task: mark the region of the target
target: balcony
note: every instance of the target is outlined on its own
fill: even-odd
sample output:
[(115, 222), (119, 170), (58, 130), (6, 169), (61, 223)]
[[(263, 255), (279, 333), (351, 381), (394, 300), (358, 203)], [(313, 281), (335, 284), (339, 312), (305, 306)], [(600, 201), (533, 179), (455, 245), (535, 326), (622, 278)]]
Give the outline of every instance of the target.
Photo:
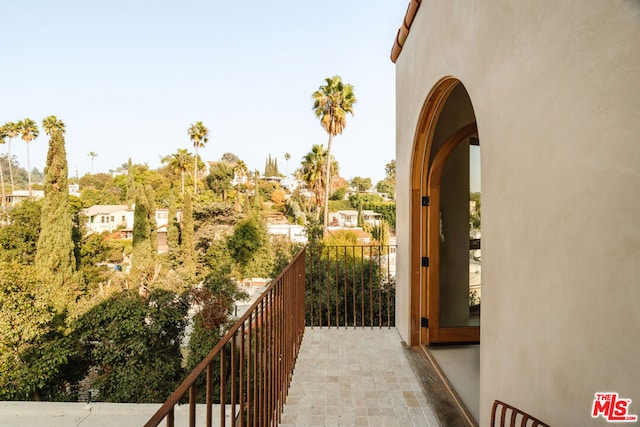
[(251, 307), (229, 330), (219, 343), (147, 422), (148, 427), (160, 425), (281, 426), (317, 425), (426, 426), (474, 424), (456, 404), (449, 388), (421, 349), (412, 349), (403, 344), (394, 326), (395, 312), (395, 248), (387, 246), (346, 246), (303, 249)]

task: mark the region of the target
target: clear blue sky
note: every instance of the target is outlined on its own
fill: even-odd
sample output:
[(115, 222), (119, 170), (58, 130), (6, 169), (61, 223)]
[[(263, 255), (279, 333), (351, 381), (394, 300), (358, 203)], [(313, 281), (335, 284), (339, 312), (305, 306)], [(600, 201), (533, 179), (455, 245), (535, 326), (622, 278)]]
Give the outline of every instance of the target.
[[(211, 132), (209, 144), (200, 151), (204, 160), (218, 160), (224, 152), (234, 152), (253, 169), (263, 170), (267, 155), (276, 156), (282, 173), (287, 167), (283, 153), (290, 152), (289, 173), (298, 167), (302, 157), (315, 144), (326, 144), (327, 137), (311, 110), (311, 93), (329, 76), (337, 74), (353, 85), (358, 102), (343, 134), (335, 139), (332, 151), (340, 165), (341, 175), (348, 179), (356, 176), (371, 177), (374, 183), (384, 177), (384, 165), (395, 157), (395, 69), (388, 56), (409, 0), (243, 1), (104, 1), (28, 0), (0, 2), (0, 11), (0, 123), (29, 117), (39, 122), (52, 113), (67, 124), (66, 138), (70, 175), (89, 173), (91, 164), (88, 152), (95, 151), (94, 172), (106, 172), (131, 159), (136, 163), (146, 163), (153, 168), (160, 166), (160, 157), (191, 146), (187, 132), (189, 125), (201, 119)], [(32, 167), (44, 169), (48, 141), (44, 133), (30, 145)], [(15, 140), (11, 151), (26, 166), (26, 149), (23, 140)]]

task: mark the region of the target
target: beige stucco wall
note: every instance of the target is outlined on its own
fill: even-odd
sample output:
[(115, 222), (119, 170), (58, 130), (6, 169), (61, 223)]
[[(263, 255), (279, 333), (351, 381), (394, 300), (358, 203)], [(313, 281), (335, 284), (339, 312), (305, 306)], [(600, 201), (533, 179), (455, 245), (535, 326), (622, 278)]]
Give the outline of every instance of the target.
[(477, 117), (482, 157), (482, 288), (480, 426), (488, 425), (492, 400), (502, 399), (556, 426), (603, 425), (604, 421), (590, 418), (591, 407), (595, 392), (613, 391), (633, 400), (630, 412), (640, 415), (640, 0), (585, 1), (506, 1), (423, 0), (397, 64), (397, 135), (398, 329), (406, 341), (409, 337), (410, 170), (413, 141), (421, 108), (430, 90), (445, 75), (459, 78), (469, 93)]

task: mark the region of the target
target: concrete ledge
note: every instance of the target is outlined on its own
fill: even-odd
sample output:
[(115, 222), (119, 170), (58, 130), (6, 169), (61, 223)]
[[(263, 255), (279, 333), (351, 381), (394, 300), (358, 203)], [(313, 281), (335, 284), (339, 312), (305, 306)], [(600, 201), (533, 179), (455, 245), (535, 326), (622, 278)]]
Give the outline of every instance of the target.
[[(27, 402), (0, 402), (0, 426), (5, 427), (125, 427), (139, 427), (144, 425), (162, 404), (102, 403), (104, 402), (91, 403)], [(188, 405), (183, 405), (176, 408), (175, 415), (175, 426), (188, 426)], [(204, 405), (197, 405), (197, 425), (204, 425), (206, 409)], [(214, 406), (214, 419), (216, 426), (220, 416), (216, 406)], [(231, 425), (228, 408), (227, 413), (227, 425)]]

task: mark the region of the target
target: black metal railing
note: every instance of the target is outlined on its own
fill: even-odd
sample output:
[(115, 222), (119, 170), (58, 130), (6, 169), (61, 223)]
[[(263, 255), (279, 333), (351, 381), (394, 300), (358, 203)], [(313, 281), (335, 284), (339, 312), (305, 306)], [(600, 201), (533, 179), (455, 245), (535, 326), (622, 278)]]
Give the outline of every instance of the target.
[(395, 257), (396, 247), (388, 245), (325, 246), (307, 247), (306, 311), (306, 325), (313, 327), (395, 327)]

